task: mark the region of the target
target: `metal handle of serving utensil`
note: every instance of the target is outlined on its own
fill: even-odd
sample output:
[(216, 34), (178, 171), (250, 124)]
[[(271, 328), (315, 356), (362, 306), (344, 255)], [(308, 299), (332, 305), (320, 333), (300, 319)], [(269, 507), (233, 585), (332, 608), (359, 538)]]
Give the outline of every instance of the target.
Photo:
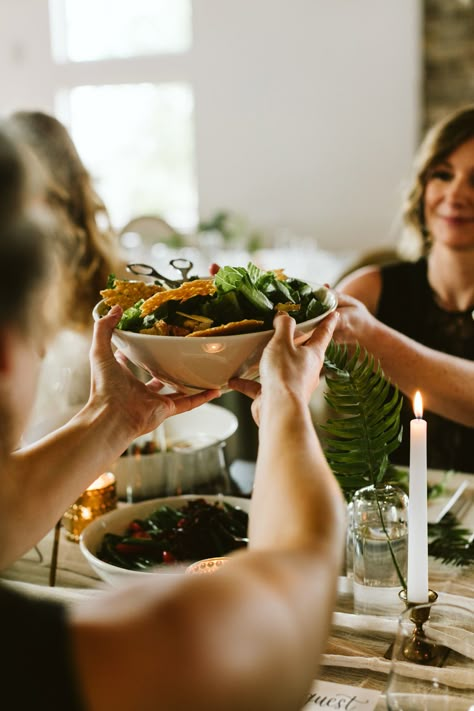
[(177, 258), (170, 260), (169, 264), (181, 273), (183, 282), (189, 280), (189, 273), (193, 266), (193, 264), (190, 260), (182, 258)]
[(179, 258), (170, 260), (169, 264), (174, 268), (181, 273), (182, 279), (180, 280), (173, 280), (159, 273), (153, 266), (142, 263), (132, 263), (127, 265), (126, 270), (134, 274), (141, 276), (151, 276), (172, 288), (177, 288), (185, 281), (189, 279), (188, 275), (194, 264), (190, 260)]

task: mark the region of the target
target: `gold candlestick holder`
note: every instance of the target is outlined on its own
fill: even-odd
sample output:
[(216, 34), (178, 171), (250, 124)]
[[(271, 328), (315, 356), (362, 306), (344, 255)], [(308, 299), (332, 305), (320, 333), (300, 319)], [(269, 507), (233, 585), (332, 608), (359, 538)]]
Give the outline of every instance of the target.
[(116, 508), (117, 504), (116, 481), (115, 477), (112, 473), (108, 472), (103, 474), (87, 489), (83, 493), (69, 509), (64, 513), (62, 521), (66, 532), (66, 537), (77, 543), (84, 528), (97, 517), (110, 511)]
[[(416, 664), (441, 667), (444, 663), (449, 653), (449, 649), (441, 645), (435, 644), (427, 638), (424, 630), (424, 626), (429, 619), (432, 605), (438, 600), (438, 594), (432, 590), (428, 590), (428, 600), (427, 604), (410, 602), (407, 597), (407, 589), (402, 589), (399, 594), (400, 599), (404, 602), (406, 609), (410, 614), (410, 619), (414, 625), (413, 631), (398, 652), (398, 658), (402, 660), (406, 660)], [(391, 659), (393, 652), (393, 643), (386, 652), (385, 657)]]

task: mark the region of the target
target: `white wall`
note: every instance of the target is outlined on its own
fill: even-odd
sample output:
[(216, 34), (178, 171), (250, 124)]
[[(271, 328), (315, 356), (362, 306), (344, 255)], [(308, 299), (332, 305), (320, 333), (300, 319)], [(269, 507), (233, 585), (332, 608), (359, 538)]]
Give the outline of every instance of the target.
[[(420, 90), (421, 0), (194, 0), (194, 48), (176, 71), (191, 77), (195, 88), (197, 165), (201, 215), (206, 217), (219, 208), (235, 209), (262, 227), (285, 227), (301, 234), (314, 236), (322, 248), (338, 249), (371, 247), (393, 241), (393, 224), (399, 207), (401, 182), (407, 177), (418, 136)], [(0, 0), (0, 80), (2, 88), (1, 114), (20, 108), (52, 109), (55, 83), (60, 75), (48, 58), (49, 33), (44, 11), (47, 0)]]

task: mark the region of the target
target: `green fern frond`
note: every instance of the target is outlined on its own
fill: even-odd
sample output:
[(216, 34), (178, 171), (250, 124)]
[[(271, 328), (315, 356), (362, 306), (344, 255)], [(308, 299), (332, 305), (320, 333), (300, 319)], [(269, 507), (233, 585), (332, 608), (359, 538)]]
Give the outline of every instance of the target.
[(473, 565), (474, 563), (474, 539), (471, 538), (471, 530), (463, 527), (454, 515), (448, 512), (438, 523), (428, 523), (428, 530), (429, 539), (428, 549), (429, 553), (437, 559), (441, 559), (443, 563), (452, 564), (459, 567)]
[(345, 345), (339, 345), (331, 341), (325, 356), (326, 384), (325, 401), (340, 417), (329, 419), (321, 428), (329, 435), (325, 444), (326, 457), (348, 499), (356, 489), (386, 481), (390, 455), (399, 446), (401, 439), (400, 415), (403, 399), (397, 388), (392, 388), (390, 381), (386, 379), (379, 362), (369, 353), (358, 345), (351, 354)]

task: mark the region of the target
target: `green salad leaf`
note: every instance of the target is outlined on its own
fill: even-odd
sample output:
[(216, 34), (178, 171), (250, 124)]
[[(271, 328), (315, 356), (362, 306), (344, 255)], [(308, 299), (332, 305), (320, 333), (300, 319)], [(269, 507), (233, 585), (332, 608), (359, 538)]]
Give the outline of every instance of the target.
[(129, 331), (139, 331), (143, 326), (143, 317), (141, 316), (140, 307), (143, 302), (143, 298), (133, 306), (124, 311), (117, 326), (117, 329)]
[(258, 287), (259, 273), (264, 274), (259, 268), (251, 263), (248, 270), (242, 267), (222, 267), (215, 276), (215, 282), (218, 292), (238, 291), (246, 299), (259, 311), (273, 313), (274, 304), (266, 295), (264, 291)]

